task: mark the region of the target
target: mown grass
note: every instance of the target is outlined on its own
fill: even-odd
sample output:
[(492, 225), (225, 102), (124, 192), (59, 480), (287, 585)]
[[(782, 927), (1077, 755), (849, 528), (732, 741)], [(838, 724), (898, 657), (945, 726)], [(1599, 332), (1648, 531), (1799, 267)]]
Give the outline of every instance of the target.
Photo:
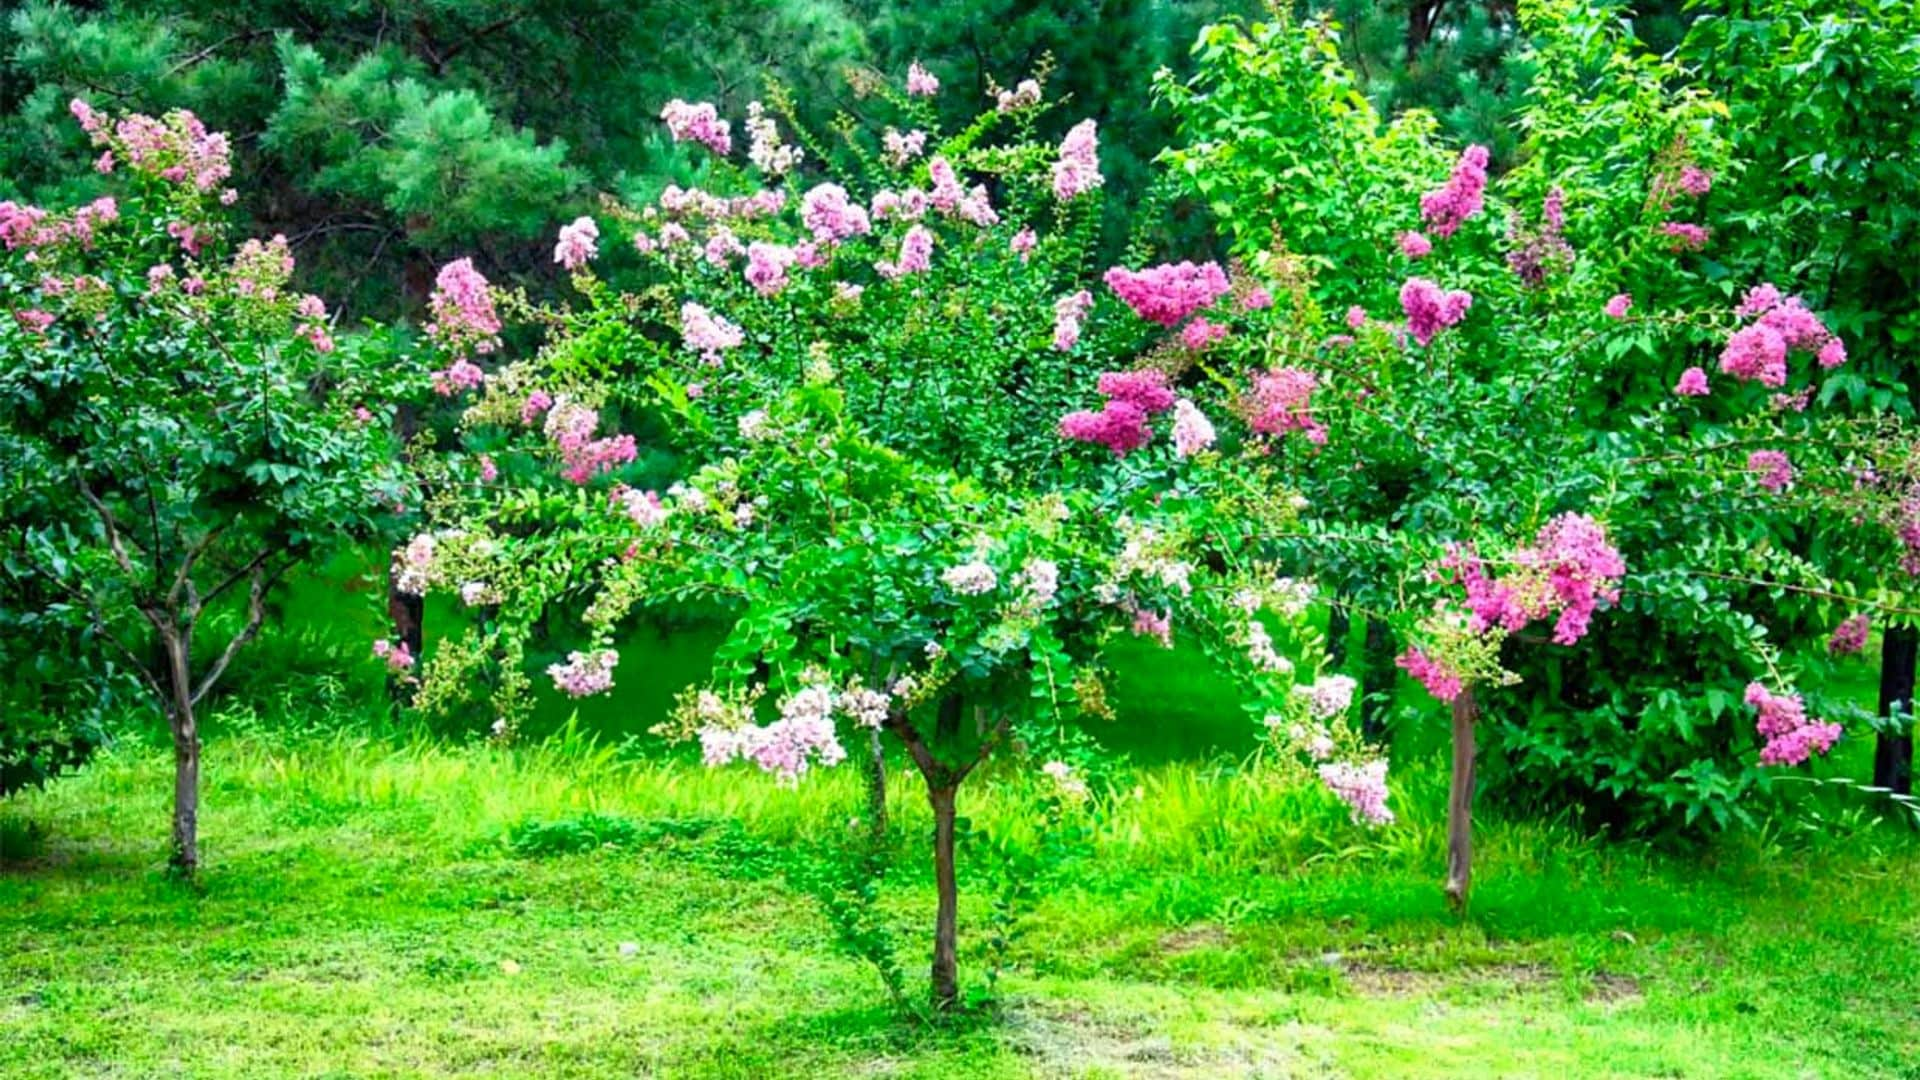
[[(0, 809), (0, 1076), (546, 1075), (783, 1076), (1920, 1076), (1920, 849), (1903, 829), (1865, 824), (1813, 839), (1758, 831), (1681, 854), (1597, 841), (1548, 824), (1490, 820), (1482, 828), (1474, 911), (1464, 924), (1447, 915), (1438, 891), (1444, 778), (1423, 766), (1401, 771), (1395, 786), (1400, 825), (1362, 833), (1318, 793), (1198, 765), (1154, 765), (1123, 775), (1085, 819), (1086, 838), (1020, 924), (995, 1006), (956, 1025), (931, 1029), (892, 1010), (871, 967), (838, 951), (822, 911), (755, 853), (793, 850), (845, 830), (860, 795), (852, 769), (813, 776), (796, 792), (740, 771), (709, 772), (624, 756), (580, 738), (512, 748), (332, 735), (231, 734), (208, 748), (205, 875), (190, 887), (160, 873), (169, 766), (157, 748), (130, 741), (80, 775)], [(882, 916), (918, 976), (933, 901), (922, 843), (929, 817), (904, 777), (892, 791), (894, 868), (881, 889)], [(1034, 844), (1033, 782), (1009, 771), (964, 790), (962, 812), (981, 833)], [(983, 844), (962, 849), (962, 975), (974, 986), (984, 981), (989, 898)]]

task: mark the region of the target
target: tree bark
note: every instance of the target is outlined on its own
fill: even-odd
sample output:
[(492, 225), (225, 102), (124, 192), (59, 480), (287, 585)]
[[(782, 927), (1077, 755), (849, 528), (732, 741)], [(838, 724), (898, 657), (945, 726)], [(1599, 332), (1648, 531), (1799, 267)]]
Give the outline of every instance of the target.
[(1347, 642), (1351, 626), (1351, 617), (1348, 609), (1336, 601), (1329, 611), (1327, 637), (1327, 656), (1330, 666), (1337, 670), (1344, 666), (1347, 656)]
[(936, 883), (938, 898), (935, 939), (931, 969), (931, 992), (933, 1008), (939, 1013), (951, 1009), (958, 1002), (957, 967), (957, 885), (955, 869), (955, 838), (956, 820), (955, 787), (929, 785), (929, 797), (935, 820), (934, 850)]
[(935, 732), (937, 739), (946, 742), (958, 738), (964, 709), (964, 699), (959, 693), (953, 693), (941, 698), (936, 716)]
[[(1890, 718), (1898, 714), (1911, 720), (1916, 682), (1916, 657), (1920, 652), (1920, 630), (1912, 626), (1889, 626), (1882, 637), (1879, 709), (1881, 715)], [(1899, 734), (1883, 733), (1877, 736), (1873, 780), (1875, 786), (1885, 787), (1901, 794), (1910, 794), (1912, 789), (1913, 734), (1911, 728)]]
[(1392, 660), (1393, 644), (1389, 626), (1379, 616), (1368, 616), (1362, 659), (1361, 687), (1362, 691), (1362, 735), (1368, 742), (1383, 743), (1387, 735), (1384, 715), (1390, 706), (1377, 703), (1379, 699), (1390, 698), (1395, 679), (1395, 670)]
[(1472, 851), (1472, 815), (1475, 784), (1477, 704), (1471, 687), (1462, 690), (1451, 705), (1452, 761), (1448, 808), (1448, 867), (1445, 891), (1450, 905), (1457, 914), (1465, 914), (1470, 887)]
[(168, 711), (175, 752), (175, 783), (170, 864), (181, 874), (191, 876), (198, 866), (197, 825), (199, 797), (200, 745), (194, 711), (190, 664), (190, 638), (176, 629), (162, 632), (171, 694)]
[[(395, 637), (402, 643), (418, 664), (424, 661), (424, 597), (411, 595), (399, 590), (390, 555), (387, 579), (388, 585), (388, 615)], [(409, 456), (408, 447), (418, 428), (418, 419), (412, 405), (401, 404), (395, 415), (395, 433), (401, 441), (403, 459)], [(390, 695), (395, 703), (396, 712), (405, 695), (404, 685), (399, 675), (390, 675), (388, 681)]]
[(1408, 7), (1408, 16), (1405, 34), (1405, 63), (1410, 67), (1417, 61), (1419, 52), (1430, 40), (1446, 0), (1410, 0)]

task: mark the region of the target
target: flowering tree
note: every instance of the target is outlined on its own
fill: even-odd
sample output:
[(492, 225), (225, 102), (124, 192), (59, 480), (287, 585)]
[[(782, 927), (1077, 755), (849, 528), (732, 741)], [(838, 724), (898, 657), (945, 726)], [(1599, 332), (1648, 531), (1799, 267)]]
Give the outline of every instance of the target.
[[(1788, 683), (1791, 651), (1813, 644), (1804, 612), (1776, 602), (1817, 560), (1805, 507), (1781, 494), (1795, 482), (1797, 446), (1836, 449), (1869, 441), (1807, 409), (1847, 350), (1806, 302), (1762, 284), (1732, 302), (1694, 254), (1712, 242), (1708, 196), (1726, 162), (1717, 102), (1670, 63), (1637, 55), (1600, 16), (1571, 3), (1523, 5), (1540, 76), (1523, 112), (1523, 166), (1493, 179), (1484, 148), (1466, 147), (1447, 165), (1418, 114), (1384, 127), (1352, 89), (1322, 25), (1286, 22), (1209, 30), (1194, 84), (1164, 88), (1184, 117), (1188, 146), (1173, 155), (1174, 170), (1217, 209), (1242, 256), (1284, 283), (1293, 320), (1271, 338), (1247, 341), (1254, 355), (1286, 355), (1322, 448), (1290, 457), (1285, 477), (1315, 508), (1341, 506), (1349, 520), (1305, 520), (1298, 542), (1340, 574), (1351, 605), (1393, 619), (1409, 643), (1399, 665), (1451, 708), (1454, 745), (1448, 895), (1464, 906), (1470, 875), (1470, 813), (1486, 687), (1509, 686), (1492, 718), (1510, 785), (1632, 828), (1736, 820), (1738, 797), (1833, 744), (1838, 726), (1813, 720)], [(1865, 607), (1862, 590), (1812, 589)]]
[[(366, 534), (394, 495), (383, 484), (388, 446), (373, 412), (386, 384), (374, 357), (335, 347), (323, 302), (288, 289), (293, 262), (284, 239), (249, 240), (225, 258), (219, 204), (231, 201), (227, 142), (188, 113), (110, 118), (75, 100), (71, 110), (99, 149), (96, 170), (121, 182), (120, 191), (66, 211), (0, 202), (0, 295), (3, 299), (0, 452), (9, 463), (4, 524), (12, 579), (30, 585), (49, 618), (78, 612), (89, 627), (82, 643), (134, 671), (168, 716), (177, 762), (171, 861), (185, 873), (196, 868), (200, 746), (195, 711), (264, 622), (268, 594), (289, 568), (336, 538)], [(196, 652), (195, 633), (214, 612), (236, 615), (218, 650)]]
[[(438, 708), (465, 696), (478, 670), (495, 673), (494, 705), (509, 726), (530, 693), (520, 667), (534, 622), (555, 609), (577, 611), (588, 641), (546, 672), (559, 692), (580, 696), (609, 689), (619, 669), (613, 635), (634, 609), (717, 607), (733, 621), (708, 685), (689, 687), (663, 734), (696, 741), (710, 766), (746, 760), (788, 784), (847, 757), (845, 737), (897, 741), (923, 782), (934, 818), (934, 1005), (957, 1001), (956, 791), (998, 754), (1039, 762), (1065, 793), (1088, 792), (1075, 716), (1105, 711), (1105, 647), (1119, 635), (1194, 639), (1238, 676), (1275, 742), (1369, 823), (1388, 821), (1384, 764), (1345, 725), (1352, 681), (1318, 674), (1319, 635), (1306, 623), (1314, 589), (1271, 560), (1265, 537), (1289, 530), (1300, 508), (1275, 480), (1267, 447), (1306, 418), (1284, 378), (1255, 398), (1205, 380), (1193, 361), (1225, 337), (1271, 318), (1269, 293), (1213, 263), (1109, 268), (1101, 286), (1084, 280), (1101, 179), (1096, 126), (1080, 122), (1054, 147), (1027, 138), (1044, 98), (1039, 82), (1017, 84), (988, 114), (949, 136), (935, 131), (925, 102), (938, 80), (916, 68), (904, 89), (861, 84), (897, 120), (870, 134), (842, 125), (837, 143), (780, 131), (781, 101), (748, 109), (744, 170), (733, 167), (734, 129), (711, 105), (670, 102), (662, 116), (672, 136), (716, 155), (714, 190), (667, 189), (652, 206), (607, 210), (639, 261), (637, 290), (616, 290), (594, 271), (616, 258), (597, 218), (562, 227), (553, 258), (571, 273), (579, 303), (539, 309), (491, 288), (463, 261), (443, 272), (429, 332), (446, 353), (439, 389), (465, 399), (469, 459), (452, 461), (434, 525), (396, 555), (417, 590), (446, 589), (497, 614), (425, 660), (419, 702)], [(678, 456), (677, 481), (643, 481), (637, 437), (646, 431)], [(497, 343), (509, 315), (545, 332), (538, 352), (502, 363)]]

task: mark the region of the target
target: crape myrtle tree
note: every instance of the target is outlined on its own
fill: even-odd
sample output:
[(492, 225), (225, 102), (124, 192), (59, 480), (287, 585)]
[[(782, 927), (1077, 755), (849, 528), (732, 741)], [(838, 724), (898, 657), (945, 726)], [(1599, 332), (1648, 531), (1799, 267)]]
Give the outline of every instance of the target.
[[(1743, 291), (1701, 253), (1712, 242), (1715, 177), (1727, 169), (1723, 105), (1668, 62), (1637, 53), (1605, 17), (1569, 3), (1521, 5), (1538, 78), (1521, 113), (1521, 165), (1495, 180), (1483, 146), (1451, 154), (1433, 143), (1431, 119), (1412, 112), (1385, 126), (1356, 91), (1323, 27), (1289, 20), (1209, 31), (1193, 83), (1165, 86), (1188, 140), (1171, 165), (1213, 207), (1248, 263), (1299, 283), (1292, 341), (1303, 398), (1328, 433), (1319, 451), (1289, 457), (1284, 481), (1308, 499), (1299, 540), (1341, 573), (1348, 603), (1391, 619), (1408, 644), (1398, 664), (1450, 707), (1454, 748), (1448, 895), (1465, 906), (1478, 744), (1491, 737), (1504, 791), (1602, 823), (1644, 832), (1746, 820), (1742, 798), (1833, 745), (1840, 726), (1812, 718), (1839, 708), (1792, 689), (1797, 654), (1823, 645), (1834, 604), (1863, 612), (1876, 598), (1832, 578), (1840, 563), (1818, 559), (1821, 522), (1800, 499), (1803, 469), (1842, 473), (1886, 445), (1876, 432), (1826, 416), (1815, 404), (1848, 356), (1840, 336), (1800, 298), (1764, 282)], [(1882, 567), (1900, 554), (1897, 537), (1879, 529), (1868, 542)], [(1314, 511), (1338, 506), (1359, 519), (1321, 520)]]
[[(1724, 180), (1735, 211), (1723, 215), (1716, 256), (1742, 276), (1801, 280), (1803, 292), (1846, 340), (1853, 362), (1824, 392), (1848, 410), (1911, 417), (1916, 405), (1915, 359), (1920, 356), (1920, 269), (1912, 256), (1920, 225), (1920, 13), (1914, 5), (1876, 0), (1838, 5), (1802, 0), (1754, 0), (1736, 3), (1690, 3), (1692, 21), (1680, 52), (1728, 105), (1732, 151), (1742, 167)], [(1910, 620), (1885, 626), (1882, 638), (1882, 704), (1890, 723), (1879, 741), (1874, 782), (1904, 792), (1911, 786), (1911, 735), (1894, 713), (1911, 711), (1916, 632)], [(1845, 513), (1836, 516), (1835, 543), (1859, 538)], [(1907, 593), (1908, 574), (1888, 578), (1891, 594)]]
[[(921, 780), (932, 812), (936, 913), (930, 990), (937, 1010), (957, 1002), (957, 791), (967, 779), (1026, 762), (1084, 798), (1092, 759), (1074, 720), (1107, 711), (1106, 646), (1120, 636), (1194, 640), (1244, 684), (1249, 714), (1270, 731), (1276, 758), (1313, 771), (1361, 823), (1386, 823), (1386, 766), (1345, 724), (1353, 683), (1319, 673), (1319, 637), (1306, 621), (1314, 589), (1272, 558), (1265, 537), (1289, 530), (1301, 507), (1273, 475), (1271, 448), (1302, 430), (1283, 387), (1263, 387), (1264, 372), (1205, 371), (1197, 360), (1232, 332), (1254, 337), (1273, 318), (1271, 294), (1214, 263), (1110, 267), (1097, 294), (1088, 279), (1102, 187), (1097, 123), (1081, 120), (1056, 144), (1032, 135), (1049, 103), (1021, 92), (953, 131), (935, 121), (939, 76), (912, 64), (903, 87), (864, 78), (867, 109), (892, 111), (877, 139), (840, 124), (838, 138), (806, 134), (778, 104), (750, 103), (739, 130), (710, 103), (673, 103), (665, 113), (669, 134), (713, 156), (713, 183), (564, 225), (554, 251), (578, 299), (544, 307), (491, 287), (469, 260), (445, 267), (433, 303), (441, 391), (466, 403), (463, 455), (448, 457), (430, 527), (394, 555), (412, 589), (451, 593), (492, 613), (469, 633), (418, 657), (421, 706), (446, 708), (490, 684), (492, 710), (508, 728), (525, 709), (532, 679), (520, 670), (533, 627), (556, 612), (576, 617), (586, 640), (545, 674), (562, 694), (593, 695), (630, 676), (610, 643), (629, 613), (648, 608), (722, 609), (733, 622), (707, 683), (687, 688), (663, 734), (696, 741), (710, 766), (746, 760), (788, 784), (848, 756), (846, 739), (897, 742)], [(672, 484), (633, 485), (640, 436), (672, 447), (681, 466)], [(500, 335), (515, 322), (542, 332), (532, 354), (503, 348)], [(624, 262), (644, 288), (617, 290), (599, 275)], [(802, 180), (802, 161), (833, 179)]]
[(85, 624), (75, 643), (84, 663), (109, 662), (136, 676), (167, 716), (176, 755), (172, 863), (189, 874), (198, 863), (200, 744), (195, 712), (262, 626), (270, 593), (287, 571), (337, 539), (368, 536), (401, 494), (388, 478), (391, 453), (382, 418), (391, 366), (372, 350), (336, 348), (325, 303), (287, 287), (294, 262), (283, 237), (229, 244), (221, 206), (234, 200), (227, 139), (187, 112), (109, 116), (76, 99), (70, 109), (96, 150), (95, 168), (117, 191), (64, 211), (0, 201), (0, 402), (0, 458), (7, 462), (4, 530), (9, 603), (33, 602), (7, 621)]
[(586, 206), (593, 192), (690, 166), (657, 136), (657, 104), (676, 96), (716, 96), (739, 105), (771, 71), (825, 109), (840, 66), (860, 58), (858, 24), (833, 0), (718, 0), (697, 4), (600, 0), (538, 5), (498, 0), (342, 4), (279, 0), (226, 3), (124, 0), (80, 6), (33, 0), (9, 8), (0, 35), (0, 197), (58, 199), (92, 151), (64, 122), (65, 102), (75, 95), (118, 108), (194, 110), (211, 127), (232, 132), (240, 169), (250, 178), (239, 209), (262, 235), (287, 234), (309, 285), (324, 291), (352, 314), (392, 315), (419, 304), (447, 252), (479, 249), (518, 271), (534, 270), (552, 207), (569, 199)]

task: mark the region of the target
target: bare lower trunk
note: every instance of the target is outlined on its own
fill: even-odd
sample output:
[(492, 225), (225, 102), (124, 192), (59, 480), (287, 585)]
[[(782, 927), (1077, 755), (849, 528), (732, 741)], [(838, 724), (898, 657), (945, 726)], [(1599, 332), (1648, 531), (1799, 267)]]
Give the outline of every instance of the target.
[(888, 828), (887, 793), (887, 777), (881, 733), (877, 728), (870, 732), (868, 791), (869, 826), (873, 842), (877, 845), (884, 843)]
[[(1920, 652), (1920, 630), (1910, 626), (1891, 626), (1884, 631), (1882, 644), (1879, 704), (1881, 716), (1892, 717), (1897, 714), (1911, 718), (1916, 680), (1916, 654)], [(1909, 730), (1899, 734), (1883, 733), (1877, 737), (1874, 768), (1874, 784), (1905, 795), (1912, 791), (1913, 734)]]
[(170, 863), (181, 874), (193, 875), (198, 865), (197, 826), (199, 798), (200, 745), (193, 709), (190, 664), (190, 639), (177, 632), (165, 632), (163, 636), (171, 698), (167, 710), (175, 751), (174, 806)]
[(932, 1005), (937, 1012), (951, 1009), (958, 1001), (957, 970), (957, 886), (955, 870), (955, 838), (956, 816), (954, 787), (929, 787), (929, 797), (935, 820), (935, 872), (938, 897), (935, 940), (931, 970)]
[(1362, 692), (1362, 734), (1369, 742), (1384, 743), (1387, 737), (1385, 714), (1390, 707), (1379, 703), (1389, 696), (1397, 678), (1393, 659), (1393, 642), (1390, 629), (1384, 620), (1375, 614), (1367, 618), (1362, 660), (1361, 686)]
[(1445, 891), (1451, 906), (1457, 914), (1465, 914), (1470, 887), (1472, 850), (1472, 816), (1475, 782), (1477, 704), (1471, 688), (1465, 688), (1451, 704), (1452, 763), (1448, 808), (1448, 870)]

